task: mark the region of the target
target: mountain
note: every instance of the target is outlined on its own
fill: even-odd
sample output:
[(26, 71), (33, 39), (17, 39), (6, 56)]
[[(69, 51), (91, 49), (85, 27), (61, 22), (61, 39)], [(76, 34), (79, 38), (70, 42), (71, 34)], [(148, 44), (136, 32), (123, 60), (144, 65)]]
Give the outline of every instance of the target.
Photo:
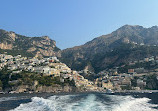
[(39, 57), (54, 56), (58, 56), (61, 61), (61, 62), (65, 63), (70, 67), (75, 70), (80, 70), (87, 69), (91, 71), (97, 72), (110, 68), (122, 65), (134, 60), (142, 59), (145, 57), (154, 56), (158, 55), (158, 26), (154, 26), (150, 28), (145, 28), (141, 26), (135, 25), (136, 26), (128, 25), (124, 25), (112, 33), (95, 38), (91, 41), (88, 42), (83, 45), (70, 48), (64, 50), (60, 50), (56, 45), (55, 41), (50, 39), (48, 36), (38, 37), (29, 37), (17, 34), (14, 32), (10, 31), (10, 32), (0, 29), (0, 53), (5, 53), (13, 55), (21, 54), (23, 56), (33, 57), (34, 56)]
[(110, 34), (100, 36), (84, 44), (85, 45), (78, 46), (71, 48), (66, 49), (61, 51), (61, 61), (65, 63), (73, 69), (77, 70), (81, 70), (85, 68), (89, 67), (89, 70), (93, 71), (98, 72), (105, 69), (127, 63), (127, 62), (145, 57), (152, 55), (157, 55), (158, 53), (158, 46), (157, 48), (158, 42), (158, 27), (154, 26), (150, 28), (145, 28), (141, 26), (135, 25), (136, 26), (129, 25), (125, 25)]
[(21, 35), (17, 34), (14, 32), (10, 31), (10, 32), (0, 29), (0, 53), (7, 53), (13, 55), (22, 54), (20, 55), (27, 56), (34, 56), (41, 57), (48, 56), (52, 56), (57, 55), (60, 49), (56, 47), (56, 43), (55, 41), (50, 39), (48, 36), (38, 37), (28, 37)]

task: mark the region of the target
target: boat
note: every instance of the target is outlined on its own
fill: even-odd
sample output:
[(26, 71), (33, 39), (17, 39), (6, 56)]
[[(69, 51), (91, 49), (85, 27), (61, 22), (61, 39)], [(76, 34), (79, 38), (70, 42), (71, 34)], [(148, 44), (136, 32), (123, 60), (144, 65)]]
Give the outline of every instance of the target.
[(106, 93), (115, 93), (110, 89), (106, 89)]

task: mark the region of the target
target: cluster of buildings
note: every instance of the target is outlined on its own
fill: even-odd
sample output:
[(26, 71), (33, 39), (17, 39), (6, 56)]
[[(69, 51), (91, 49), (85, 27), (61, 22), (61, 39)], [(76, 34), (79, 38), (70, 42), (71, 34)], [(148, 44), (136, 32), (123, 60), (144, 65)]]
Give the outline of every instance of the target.
[(65, 79), (74, 80), (75, 82), (76, 87), (86, 90), (93, 90), (96, 88), (93, 86), (93, 82), (92, 82), (87, 79), (86, 79), (82, 76), (76, 71), (71, 70), (66, 64), (60, 62), (57, 58), (58, 57), (50, 57), (41, 59), (33, 58), (22, 57), (21, 55), (13, 56), (12, 55), (0, 54), (0, 70), (2, 70), (4, 68), (11, 72), (10, 75), (20, 73), (23, 71), (35, 72), (36, 73), (44, 75), (42, 76), (58, 77), (56, 76), (60, 77), (60, 81), (63, 82), (64, 82)]
[(122, 74), (118, 74), (117, 71), (112, 71), (114, 70), (110, 71), (111, 70), (107, 71), (103, 71), (99, 73), (100, 77), (96, 79), (95, 80), (95, 85), (101, 88), (102, 88), (102, 90), (106, 89), (119, 90), (117, 91), (122, 90), (128, 86), (131, 85), (131, 80), (133, 77), (133, 75), (129, 74), (124, 74), (126, 73)]
[[(153, 72), (158, 72), (158, 56), (150, 56), (152, 57), (147, 57), (143, 59), (145, 60), (140, 60), (128, 62), (130, 63), (126, 65), (130, 66), (128, 67), (136, 66), (133, 68), (128, 69), (128, 73), (131, 74), (145, 74)], [(141, 64), (143, 66), (137, 66), (137, 64)], [(148, 64), (148, 66), (146, 66), (144, 65)]]
[[(155, 68), (151, 70), (148, 70), (143, 67), (129, 68), (127, 72), (125, 73), (119, 73), (117, 69), (125, 67), (125, 64), (124, 66), (116, 67), (115, 68), (102, 71), (99, 73), (95, 75), (99, 76), (93, 81), (91, 81), (85, 78), (81, 75), (82, 71), (76, 71), (72, 70), (65, 64), (60, 62), (57, 58), (58, 57), (50, 57), (41, 59), (33, 58), (22, 57), (21, 55), (13, 56), (12, 55), (0, 54), (0, 70), (4, 69), (4, 68), (11, 72), (10, 76), (13, 74), (22, 73), (22, 71), (34, 72), (38, 74), (42, 74), (44, 76), (56, 77), (60, 77), (60, 82), (64, 82), (66, 80), (64, 79), (74, 80), (76, 87), (83, 91), (87, 90), (88, 91), (102, 91), (106, 89), (121, 90), (127, 89), (138, 90), (143, 89), (146, 85), (146, 80), (145, 76), (155, 74), (155, 72), (158, 76), (158, 68)], [(130, 66), (134, 65), (138, 63), (143, 63), (150, 62), (150, 65), (154, 65), (158, 64), (158, 57), (156, 57), (152, 56), (148, 58), (144, 58), (144, 60), (135, 61), (129, 62), (128, 66)], [(137, 86), (132, 86), (132, 81), (136, 76), (137, 78), (136, 82)], [(84, 71), (84, 73), (86, 72), (88, 71)]]
[(158, 56), (153, 56), (149, 57), (146, 57), (146, 58), (134, 61), (131, 61), (130, 60), (129, 65), (134, 65), (138, 63), (142, 63), (151, 62), (153, 63), (153, 65), (157, 63), (158, 63)]
[[(157, 75), (157, 79), (158, 77), (158, 56), (152, 56), (150, 57), (142, 59), (144, 60), (132, 61), (128, 63), (130, 64), (119, 66), (121, 67), (115, 67), (115, 68), (102, 71), (99, 73), (98, 74), (100, 77), (95, 80), (95, 85), (99, 86), (97, 87), (102, 87), (104, 89), (124, 90), (126, 89), (135, 90), (140, 90), (145, 89), (146, 85), (147, 85), (146, 80), (146, 76), (152, 75), (155, 74)], [(122, 73), (119, 72), (118, 69), (126, 67), (127, 69), (127, 65), (129, 67), (126, 72)], [(137, 64), (148, 64), (148, 68), (143, 67), (143, 65), (137, 66)], [(136, 77), (137, 79), (135, 81), (136, 86), (134, 86), (133, 87), (132, 82)], [(130, 68), (133, 67), (134, 65), (134, 68)]]

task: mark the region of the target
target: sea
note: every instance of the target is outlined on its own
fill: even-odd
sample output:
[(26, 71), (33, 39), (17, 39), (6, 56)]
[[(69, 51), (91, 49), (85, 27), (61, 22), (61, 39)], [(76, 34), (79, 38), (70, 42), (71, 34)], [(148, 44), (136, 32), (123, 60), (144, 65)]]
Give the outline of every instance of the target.
[(66, 93), (56, 94), (48, 93), (28, 94), (1, 94), (0, 97), (0, 111), (158, 111), (158, 93), (130, 93), (114, 93), (110, 94), (104, 93), (96, 93), (88, 92), (86, 93)]

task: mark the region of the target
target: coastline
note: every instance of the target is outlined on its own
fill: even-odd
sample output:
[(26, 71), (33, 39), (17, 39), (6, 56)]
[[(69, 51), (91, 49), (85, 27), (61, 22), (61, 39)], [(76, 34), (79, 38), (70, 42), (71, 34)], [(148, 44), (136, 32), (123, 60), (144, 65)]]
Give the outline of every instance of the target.
[(158, 92), (158, 90), (124, 90), (120, 91), (113, 91), (116, 93), (154, 93)]
[(75, 94), (79, 94), (94, 93), (103, 93), (108, 94), (123, 93), (158, 93), (158, 90), (123, 90), (121, 91), (115, 91), (108, 93), (110, 92), (102, 91), (77, 91), (63, 92), (20, 92), (22, 93), (16, 92), (10, 93), (0, 92), (0, 97), (3, 95), (18, 95), (16, 94), (25, 95), (41, 95), (45, 94), (52, 95), (64, 95)]
[(18, 95), (16, 94), (25, 95), (41, 95), (45, 94), (52, 95), (63, 95), (76, 94), (80, 94), (93, 93), (103, 93), (99, 91), (73, 91), (71, 92), (30, 92), (32, 93), (28, 92), (24, 92), (18, 93), (19, 92), (11, 93), (0, 93), (0, 97), (3, 95)]

